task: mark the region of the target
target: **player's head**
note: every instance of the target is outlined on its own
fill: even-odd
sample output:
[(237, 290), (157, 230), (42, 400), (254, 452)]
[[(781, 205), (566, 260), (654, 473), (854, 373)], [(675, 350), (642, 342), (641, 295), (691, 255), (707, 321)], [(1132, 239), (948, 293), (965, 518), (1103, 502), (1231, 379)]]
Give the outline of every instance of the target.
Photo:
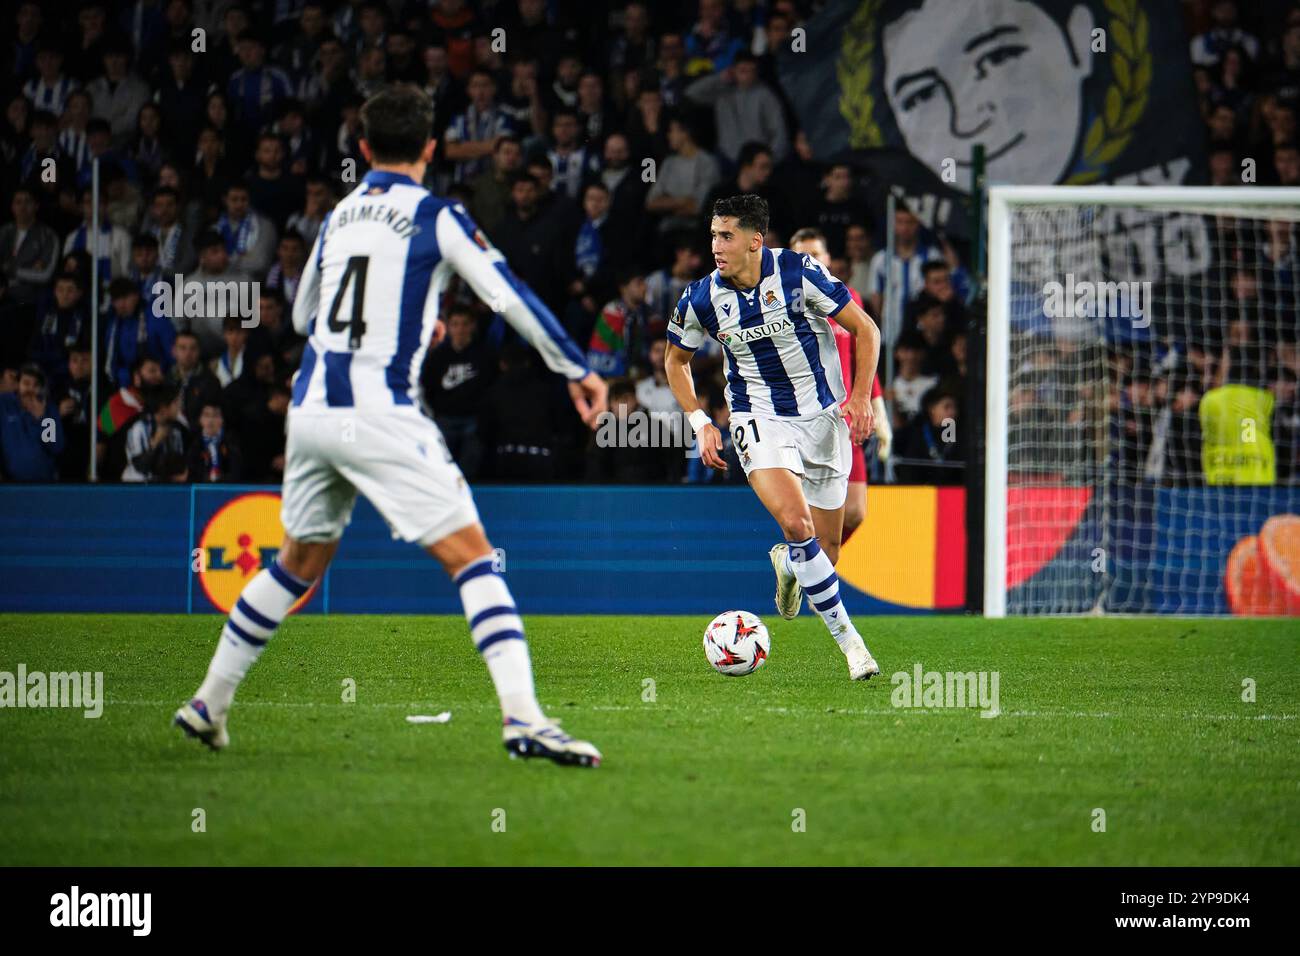
[(827, 248), (824, 234), (818, 229), (811, 227), (806, 227), (798, 230), (791, 235), (788, 248), (797, 253), (810, 255), (821, 264), (829, 269), (831, 258)]
[(361, 148), (364, 156), (371, 165), (425, 164), (431, 161), (435, 145), (431, 136), (434, 118), (433, 102), (422, 90), (410, 85), (394, 85), (385, 88), (368, 99), (361, 108), (360, 114), (363, 130)]
[(759, 255), (763, 246), (763, 239), (768, 230), (769, 210), (766, 200), (753, 193), (719, 199), (715, 202), (710, 228), (713, 255), (720, 275), (726, 279), (744, 269), (750, 259)]

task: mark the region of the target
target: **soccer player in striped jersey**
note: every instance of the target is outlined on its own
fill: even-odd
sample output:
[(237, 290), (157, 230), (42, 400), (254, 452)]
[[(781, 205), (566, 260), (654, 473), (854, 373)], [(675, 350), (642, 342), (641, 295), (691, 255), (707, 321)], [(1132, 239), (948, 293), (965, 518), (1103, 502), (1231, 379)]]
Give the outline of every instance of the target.
[(290, 608), (319, 580), (336, 551), (358, 491), (368, 497), (398, 537), (418, 544), (441, 563), (457, 585), (473, 641), (484, 658), (501, 702), (505, 748), (512, 756), (548, 758), (564, 765), (597, 766), (602, 756), (592, 744), (569, 736), (544, 714), (536, 698), (522, 622), (480, 522), (470, 491), (433, 420), (422, 413), (419, 374), (427, 348), (442, 338), (439, 301), (449, 281), (458, 274), (538, 350), (549, 368), (568, 377), (571, 397), (584, 422), (593, 427), (605, 406), (606, 388), (552, 314), (516, 276), (459, 204), (434, 196), (420, 185), (434, 151), (432, 101), (416, 88), (398, 86), (377, 93), (363, 106), (361, 149), (372, 171), (324, 220), (302, 275), (294, 307), (294, 327), (309, 339), (294, 384), (288, 423), (282, 514), (286, 537), (275, 561), (247, 584), (230, 615), (202, 687), (175, 715), (175, 723), (216, 750), (228, 744), (227, 715), (236, 689)]
[[(669, 321), (666, 367), (669, 385), (695, 431), (702, 462), (716, 470), (725, 470), (720, 433), (698, 401), (690, 369), (691, 357), (709, 335), (721, 344), (725, 358), (727, 399), (734, 446), (752, 488), (783, 531), (786, 540), (768, 552), (777, 578), (776, 606), (785, 619), (797, 617), (804, 592), (845, 655), (852, 680), (867, 680), (880, 670), (842, 604), (834, 566), (839, 556), (852, 446), (862, 444), (875, 425), (868, 395), (878, 360), (880, 336), (873, 320), (851, 299), (848, 289), (810, 255), (764, 247), (769, 211), (763, 198), (749, 194), (716, 201), (710, 227), (716, 270), (688, 285)], [(831, 318), (854, 335), (857, 376), (852, 393), (846, 396)]]

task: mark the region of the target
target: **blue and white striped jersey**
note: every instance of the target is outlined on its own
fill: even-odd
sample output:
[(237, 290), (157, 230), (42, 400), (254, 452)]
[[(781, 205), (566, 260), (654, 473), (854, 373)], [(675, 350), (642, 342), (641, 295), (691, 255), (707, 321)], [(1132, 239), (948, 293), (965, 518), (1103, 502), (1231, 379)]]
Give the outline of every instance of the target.
[(810, 256), (783, 249), (762, 249), (761, 279), (754, 289), (740, 291), (722, 279), (717, 270), (687, 286), (671, 316), (667, 335), (670, 343), (690, 351), (698, 350), (707, 334), (722, 344), (726, 369), (726, 397), (730, 411), (794, 419), (813, 417), (846, 399), (834, 333), (828, 320), (852, 300), (848, 288)]
[(306, 410), (346, 409), (378, 413), (408, 406), (420, 409), (419, 375), (447, 283), (455, 273), (539, 351), (548, 368), (573, 380), (588, 374), (583, 355), (546, 306), (512, 273), (502, 254), (491, 245), (460, 204), (439, 198), (405, 175), (373, 171), (325, 217), (300, 280), (293, 310), (294, 329), (309, 338), (293, 387), (292, 406)]

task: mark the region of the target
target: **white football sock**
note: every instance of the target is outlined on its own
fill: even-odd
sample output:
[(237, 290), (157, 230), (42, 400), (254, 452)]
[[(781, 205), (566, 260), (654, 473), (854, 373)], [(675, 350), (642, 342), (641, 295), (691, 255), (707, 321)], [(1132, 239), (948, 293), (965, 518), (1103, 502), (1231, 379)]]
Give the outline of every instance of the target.
[(311, 584), (288, 573), (276, 561), (256, 575), (242, 591), (224, 627), (205, 679), (195, 696), (207, 705), (210, 716), (214, 718), (224, 713), (231, 705), (236, 690), (251, 666), (260, 656), (267, 642), (295, 602), (310, 588)]
[(493, 556), (487, 556), (468, 565), (455, 578), (474, 643), (484, 658), (498, 695), (503, 716), (533, 723), (546, 719), (535, 696), (530, 657), (521, 619), (503, 576), (493, 568)]
[(787, 556), (798, 581), (842, 651), (847, 652), (857, 632), (840, 600), (838, 577), (828, 557), (820, 547), (814, 536), (804, 541), (788, 542)]

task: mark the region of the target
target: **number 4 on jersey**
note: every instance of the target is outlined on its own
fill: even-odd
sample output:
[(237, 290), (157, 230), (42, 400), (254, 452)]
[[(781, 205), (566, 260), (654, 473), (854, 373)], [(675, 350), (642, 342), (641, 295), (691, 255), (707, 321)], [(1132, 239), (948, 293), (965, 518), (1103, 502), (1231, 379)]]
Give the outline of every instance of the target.
[[(346, 268), (329, 311), (327, 326), (330, 332), (349, 331), (348, 347), (352, 350), (358, 349), (366, 329), (365, 323), (361, 313), (364, 296), (369, 257), (365, 256), (353, 256), (348, 259)], [(350, 284), (354, 280), (350, 319), (340, 320), (338, 316), (343, 298)]]

